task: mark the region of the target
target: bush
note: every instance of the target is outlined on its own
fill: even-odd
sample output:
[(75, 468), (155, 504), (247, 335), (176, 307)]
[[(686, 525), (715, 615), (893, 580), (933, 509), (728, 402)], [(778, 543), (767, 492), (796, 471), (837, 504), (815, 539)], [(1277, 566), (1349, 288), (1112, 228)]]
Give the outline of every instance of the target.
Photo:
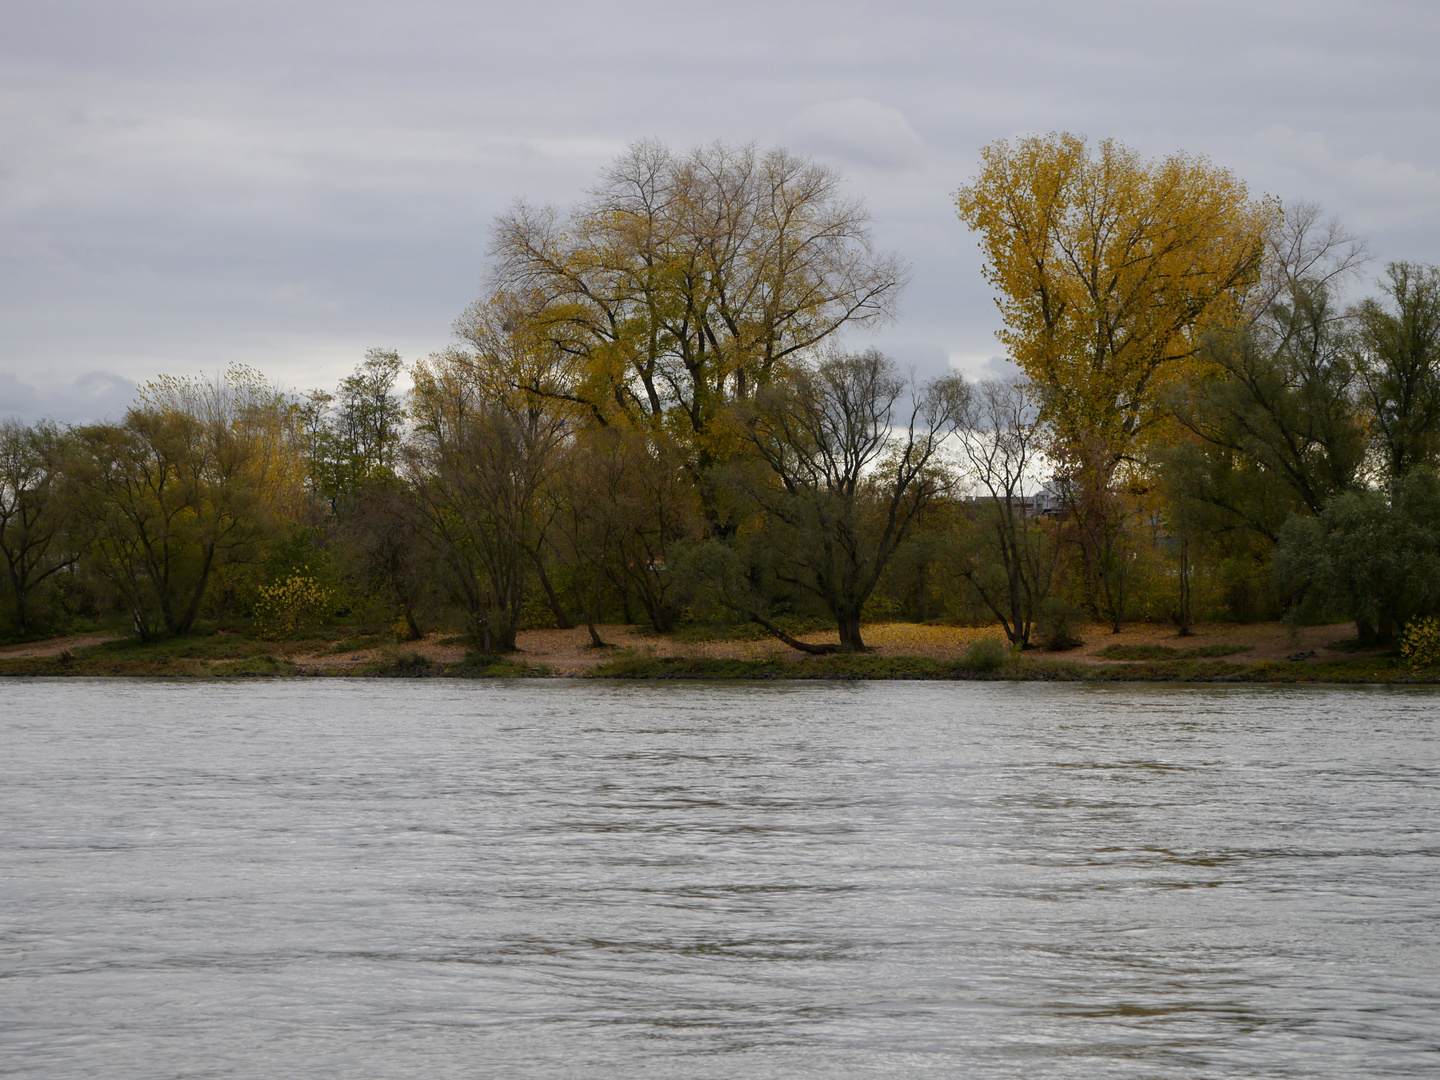
[(1276, 590), (1296, 601), (1286, 615), (1290, 621), (1303, 621), (1343, 612), (1355, 620), (1360, 639), (1388, 645), (1408, 622), (1440, 613), (1440, 481), (1431, 471), (1418, 469), (1397, 482), (1391, 492), (1364, 490), (1346, 492), (1329, 500), (1318, 518), (1292, 517), (1282, 529), (1272, 564)]
[(259, 588), (254, 610), (255, 628), (258, 636), (271, 639), (278, 639), (294, 632), (315, 626), (324, 618), (330, 601), (331, 589), (322, 585), (314, 578), (306, 575), (294, 574), (282, 580)]
[(1433, 616), (1415, 620), (1407, 624), (1401, 639), (1401, 654), (1414, 671), (1418, 671), (1435, 666), (1440, 662), (1440, 624)]
[(998, 671), (1010, 662), (1011, 654), (1009, 646), (999, 638), (987, 637), (973, 642), (966, 651), (960, 662), (963, 667), (980, 671)]
[(1073, 628), (1079, 620), (1080, 613), (1062, 598), (1052, 596), (1043, 601), (1037, 622), (1038, 636), (1041, 644), (1047, 651), (1062, 651), (1083, 645), (1084, 641), (1074, 635)]

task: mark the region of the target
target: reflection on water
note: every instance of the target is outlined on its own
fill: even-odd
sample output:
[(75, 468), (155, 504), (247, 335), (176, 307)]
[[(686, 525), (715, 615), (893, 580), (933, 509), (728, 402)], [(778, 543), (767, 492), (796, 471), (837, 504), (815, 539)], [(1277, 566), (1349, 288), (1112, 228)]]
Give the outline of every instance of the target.
[(0, 1070), (29, 1076), (658, 1077), (1327, 1077), (1433, 1075), (1440, 1063), (1439, 755), (1433, 693), (1374, 689), (1109, 687), (980, 684), (732, 685), (482, 684), (336, 681), (223, 684), (13, 681), (0, 688)]

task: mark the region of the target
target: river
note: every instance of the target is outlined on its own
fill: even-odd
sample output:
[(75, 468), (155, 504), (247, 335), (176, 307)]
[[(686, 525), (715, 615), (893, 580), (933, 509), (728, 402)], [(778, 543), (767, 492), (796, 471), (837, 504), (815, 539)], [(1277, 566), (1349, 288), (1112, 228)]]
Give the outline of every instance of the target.
[(631, 684), (594, 682), (6, 680), (0, 687), (0, 1074), (50, 1078), (308, 1077), (379, 1078), (1288, 1077), (1435, 1076), (1440, 1067), (1440, 694), (1414, 689), (966, 683)]

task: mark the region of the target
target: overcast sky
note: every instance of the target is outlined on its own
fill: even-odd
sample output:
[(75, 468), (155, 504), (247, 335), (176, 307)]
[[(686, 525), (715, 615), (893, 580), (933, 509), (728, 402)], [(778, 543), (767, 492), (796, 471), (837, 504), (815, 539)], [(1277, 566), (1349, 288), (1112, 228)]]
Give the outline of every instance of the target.
[(632, 140), (655, 137), (681, 148), (716, 139), (786, 146), (836, 163), (873, 214), (878, 245), (900, 252), (915, 268), (900, 317), (876, 341), (922, 373), (952, 365), (974, 376), (994, 369), (996, 317), (974, 239), (954, 217), (951, 192), (972, 175), (982, 145), (1017, 133), (1062, 130), (1122, 140), (1149, 156), (1189, 150), (1234, 170), (1255, 192), (1318, 202), (1369, 240), (1377, 260), (1440, 261), (1440, 3), (1366, 0), (935, 3), (499, 3), (253, 0), (237, 3), (49, 0), (8, 6), (0, 20), (0, 415), (84, 420), (122, 413), (136, 382), (160, 373), (214, 372), (244, 362), (291, 387), (332, 386), (373, 346), (397, 349), (410, 361), (445, 345), (452, 321), (479, 292), (491, 219), (517, 198), (568, 206)]

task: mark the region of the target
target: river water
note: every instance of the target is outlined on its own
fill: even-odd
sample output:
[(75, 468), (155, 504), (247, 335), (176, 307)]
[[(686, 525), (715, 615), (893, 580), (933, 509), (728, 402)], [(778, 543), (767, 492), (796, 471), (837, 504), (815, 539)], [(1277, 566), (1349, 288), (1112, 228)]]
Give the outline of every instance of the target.
[(226, 683), (9, 680), (0, 685), (0, 1074), (45, 1077), (781, 1078), (786, 1077), (1343, 1077), (1440, 1075), (1440, 696), (1426, 690), (930, 683), (656, 684), (327, 680)]

